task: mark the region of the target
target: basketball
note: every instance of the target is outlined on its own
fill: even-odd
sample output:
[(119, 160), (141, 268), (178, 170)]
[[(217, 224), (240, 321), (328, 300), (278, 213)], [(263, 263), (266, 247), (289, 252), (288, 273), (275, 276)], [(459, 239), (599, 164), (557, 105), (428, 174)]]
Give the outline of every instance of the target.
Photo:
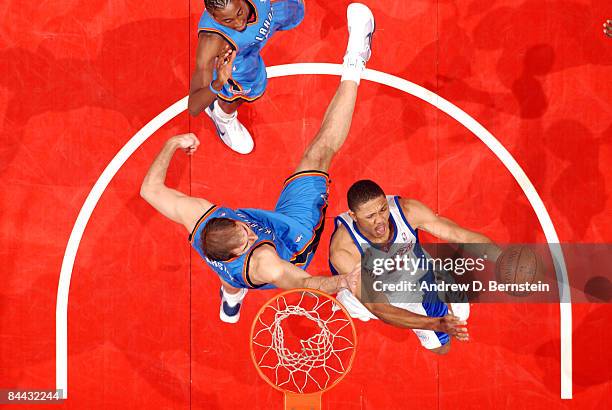
[[(499, 283), (511, 285), (529, 284), (536, 283), (542, 276), (542, 263), (540, 258), (537, 254), (531, 247), (518, 245), (513, 245), (505, 249), (499, 257), (496, 263), (496, 278)], [(529, 294), (530, 290), (512, 289), (505, 292), (514, 296), (525, 296)]]

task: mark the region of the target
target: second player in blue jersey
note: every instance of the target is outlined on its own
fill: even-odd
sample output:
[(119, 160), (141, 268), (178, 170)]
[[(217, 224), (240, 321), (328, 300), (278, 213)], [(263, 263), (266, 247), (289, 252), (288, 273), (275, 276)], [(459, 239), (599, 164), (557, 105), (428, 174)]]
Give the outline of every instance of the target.
[(300, 24), (304, 17), (304, 2), (300, 0), (205, 0), (205, 8), (198, 25), (198, 43), (196, 55), (196, 66), (191, 82), (188, 106), (191, 115), (197, 115), (203, 111), (213, 119), (219, 137), (234, 151), (244, 154), (249, 153), (255, 145), (249, 131), (237, 120), (237, 109), (244, 101), (253, 102), (264, 94), (267, 83), (266, 69), (260, 52), (271, 36), (278, 31), (291, 29)]

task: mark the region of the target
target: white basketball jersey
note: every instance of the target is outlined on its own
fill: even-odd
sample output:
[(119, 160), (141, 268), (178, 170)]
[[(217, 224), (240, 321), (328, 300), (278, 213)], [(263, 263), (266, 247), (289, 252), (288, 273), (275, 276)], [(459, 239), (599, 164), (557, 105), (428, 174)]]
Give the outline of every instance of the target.
[[(401, 208), (398, 196), (389, 195), (386, 197), (390, 212), (390, 223), (393, 228), (393, 239), (388, 243), (391, 245), (398, 245), (394, 253), (389, 257), (393, 257), (397, 254), (410, 253), (418, 242), (417, 233), (409, 224)], [(359, 249), (362, 254), (373, 244), (360, 232), (356, 224), (347, 212), (341, 214), (336, 218), (335, 223), (337, 229), (340, 224), (344, 225), (351, 235), (355, 244)]]
[[(406, 268), (398, 267), (383, 273), (374, 279), (388, 284), (398, 285), (410, 282), (417, 283), (429, 272), (426, 266), (426, 257), (419, 243), (417, 233), (409, 224), (401, 208), (398, 196), (386, 196), (390, 212), (389, 223), (392, 229), (392, 237), (386, 245), (373, 244), (360, 232), (358, 227), (347, 212), (340, 215), (336, 218), (336, 227), (342, 224), (349, 232), (355, 244), (361, 252), (364, 269), (368, 272), (375, 272), (375, 263), (381, 260), (392, 259), (407, 260)], [(394, 287), (395, 291), (387, 290), (383, 292), (391, 304), (419, 302), (422, 300), (422, 292), (418, 291), (407, 292), (399, 287)]]
[[(417, 232), (409, 224), (401, 208), (398, 196), (386, 196), (390, 212), (389, 222), (393, 228), (393, 237), (388, 244), (389, 250), (385, 249), (379, 250), (387, 256), (395, 259), (395, 255), (419, 258), (431, 258), (420, 246)], [(356, 224), (347, 212), (335, 217), (335, 229), (342, 225), (346, 228), (363, 257), (365, 253), (377, 252), (372, 244), (359, 230)], [(348, 290), (344, 290), (338, 293), (337, 298), (345, 307), (352, 317), (365, 321), (378, 318), (374, 315)], [(422, 303), (405, 302), (405, 295), (393, 292), (384, 292), (388, 298), (391, 305), (424, 316), (429, 315)], [(428, 269), (420, 269), (408, 273), (401, 271), (395, 271), (385, 275), (383, 280), (387, 283), (398, 283), (409, 275), (414, 279), (421, 278), (428, 273)], [(441, 346), (437, 335), (434, 331), (417, 329), (413, 329), (419, 338), (422, 345), (428, 349), (433, 349)], [(453, 303), (454, 313), (460, 315), (461, 320), (466, 320), (469, 315), (469, 303)], [(417, 297), (420, 292), (412, 292)]]

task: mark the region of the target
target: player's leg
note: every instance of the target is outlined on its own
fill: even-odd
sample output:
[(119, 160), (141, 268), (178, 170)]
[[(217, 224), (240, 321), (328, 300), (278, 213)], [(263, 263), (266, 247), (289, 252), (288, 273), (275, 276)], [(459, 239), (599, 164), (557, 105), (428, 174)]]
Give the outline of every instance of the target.
[(220, 318), (223, 322), (230, 323), (237, 323), (240, 317), (240, 310), (243, 300), (248, 290), (244, 288), (237, 288), (220, 279), (221, 283), (220, 298), (221, 296), (220, 314)]
[(218, 99), (218, 104), (224, 114), (230, 115), (237, 111), (238, 108), (243, 104), (244, 100), (240, 99), (237, 100), (232, 102), (228, 102)]
[(238, 119), (238, 107), (245, 102), (253, 102), (262, 96), (267, 86), (267, 78), (265, 66), (262, 57), (256, 54), (241, 59), (239, 63), (233, 67), (238, 69), (232, 73), (232, 79), (223, 86), (216, 99), (210, 106), (205, 109), (206, 114), (212, 119), (218, 134), (225, 144), (238, 153), (247, 154), (254, 149), (254, 141), (248, 130)]
[(359, 82), (366, 63), (369, 59), (371, 52), (371, 41), (374, 30), (374, 19), (370, 10), (362, 4), (350, 4), (347, 10), (349, 37), (346, 53), (344, 59), (341, 83), (326, 112), (319, 132), (307, 148), (296, 170), (298, 172), (309, 170), (327, 171), (332, 159), (344, 143), (349, 131), (353, 115)]
[(226, 145), (235, 151), (242, 154), (247, 154), (251, 152), (254, 146), (253, 140), (249, 132), (240, 122), (237, 117), (237, 113), (238, 107), (242, 104), (243, 100), (239, 99), (233, 102), (229, 102), (216, 98), (210, 106), (205, 109), (205, 113), (211, 118), (215, 126), (218, 135)]
[(299, 172), (307, 170), (314, 170), (327, 171), (333, 158), (343, 144), (348, 134), (352, 118), (357, 92), (357, 84), (352, 81), (342, 81), (324, 117), (321, 128), (316, 136), (307, 148), (295, 172)]

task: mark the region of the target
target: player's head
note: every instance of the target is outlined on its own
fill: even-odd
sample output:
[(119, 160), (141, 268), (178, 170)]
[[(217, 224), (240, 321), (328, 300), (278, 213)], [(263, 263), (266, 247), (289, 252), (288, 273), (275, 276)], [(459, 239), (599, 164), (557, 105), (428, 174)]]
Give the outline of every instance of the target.
[(385, 194), (381, 187), (371, 180), (361, 180), (354, 183), (349, 189), (347, 193), (347, 200), (349, 208), (349, 214), (357, 224), (362, 233), (369, 237), (376, 238), (384, 238), (388, 235), (389, 225), (389, 209)]
[(249, 7), (245, 0), (204, 0), (206, 10), (219, 24), (238, 31), (245, 30), (250, 11)]
[(201, 232), (201, 248), (206, 257), (215, 261), (226, 261), (245, 253), (255, 241), (257, 237), (251, 229), (245, 223), (227, 218), (211, 218)]

